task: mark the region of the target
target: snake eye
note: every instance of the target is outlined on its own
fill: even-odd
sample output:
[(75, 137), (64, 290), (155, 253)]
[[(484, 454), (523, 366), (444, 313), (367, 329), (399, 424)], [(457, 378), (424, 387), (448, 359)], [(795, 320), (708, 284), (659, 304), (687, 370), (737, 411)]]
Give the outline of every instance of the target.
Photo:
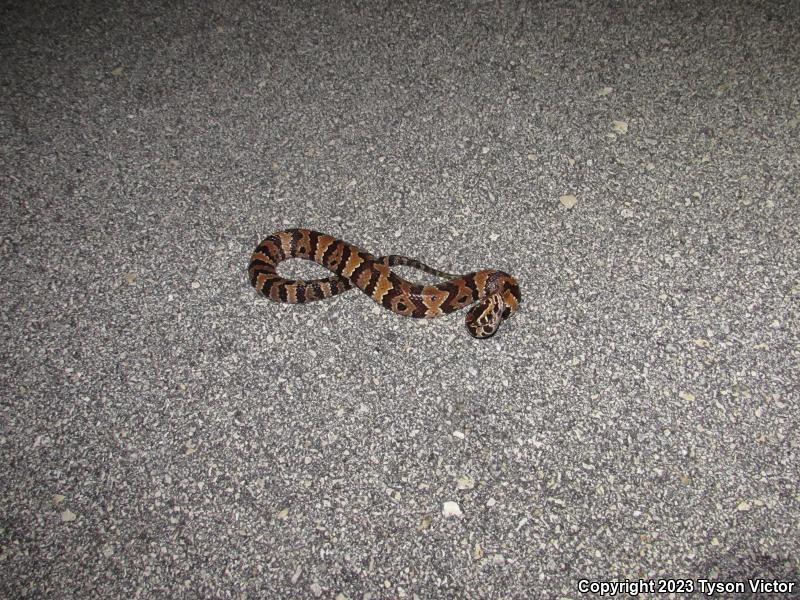
[(401, 311), (405, 311), (407, 308), (407, 306), (403, 303), (401, 302), (397, 304), (397, 310)]

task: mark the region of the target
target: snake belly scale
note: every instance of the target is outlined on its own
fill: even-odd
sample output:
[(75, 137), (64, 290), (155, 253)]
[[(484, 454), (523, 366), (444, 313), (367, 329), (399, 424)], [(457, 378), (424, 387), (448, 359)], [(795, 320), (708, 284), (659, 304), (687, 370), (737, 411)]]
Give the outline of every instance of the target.
[[(273, 234), (261, 241), (251, 256), (248, 268), (249, 280), (256, 290), (273, 301), (285, 303), (305, 303), (328, 298), (356, 287), (382, 306), (395, 314), (417, 318), (433, 318), (448, 314), (470, 306), (465, 318), (467, 328), (472, 337), (485, 339), (495, 334), (501, 324), (516, 311), (521, 301), (520, 289), (516, 279), (507, 273), (492, 269), (486, 269), (461, 275), (455, 275), (432, 268), (411, 258), (395, 255), (376, 257), (343, 240), (308, 229), (287, 229)], [(311, 280), (292, 280), (281, 277), (277, 271), (278, 263), (291, 258), (299, 258), (313, 261), (334, 273), (329, 277)], [(409, 282), (392, 271), (391, 267), (400, 265), (411, 267), (447, 280), (435, 285), (422, 285)]]

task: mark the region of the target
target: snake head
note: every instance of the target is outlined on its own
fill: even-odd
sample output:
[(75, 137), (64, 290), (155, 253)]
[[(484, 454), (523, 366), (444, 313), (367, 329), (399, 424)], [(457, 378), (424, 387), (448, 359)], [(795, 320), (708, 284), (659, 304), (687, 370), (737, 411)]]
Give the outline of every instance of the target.
[(492, 337), (497, 331), (504, 318), (507, 306), (500, 293), (494, 293), (472, 307), (468, 312), (465, 318), (466, 325), (469, 332), (474, 338), (485, 339)]

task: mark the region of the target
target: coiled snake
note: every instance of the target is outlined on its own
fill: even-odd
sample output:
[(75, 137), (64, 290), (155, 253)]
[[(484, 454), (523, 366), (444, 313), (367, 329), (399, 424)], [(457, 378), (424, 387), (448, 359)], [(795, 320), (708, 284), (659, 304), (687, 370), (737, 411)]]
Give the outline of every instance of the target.
[[(464, 317), (468, 331), (475, 338), (488, 338), (495, 334), (501, 323), (516, 311), (521, 300), (519, 285), (514, 277), (502, 271), (488, 269), (461, 275), (456, 275), (437, 270), (410, 258), (394, 255), (377, 258), (349, 243), (331, 236), (307, 229), (291, 229), (275, 233), (261, 241), (252, 255), (248, 268), (250, 283), (262, 294), (273, 301), (287, 303), (304, 303), (327, 298), (357, 287), (379, 304), (396, 314), (417, 318), (434, 318), (473, 305)], [(299, 258), (313, 261), (333, 272), (333, 276), (312, 280), (291, 280), (281, 277), (277, 272), (277, 265), (288, 258)], [(411, 267), (447, 280), (435, 285), (413, 284), (394, 273), (390, 267), (399, 265)]]

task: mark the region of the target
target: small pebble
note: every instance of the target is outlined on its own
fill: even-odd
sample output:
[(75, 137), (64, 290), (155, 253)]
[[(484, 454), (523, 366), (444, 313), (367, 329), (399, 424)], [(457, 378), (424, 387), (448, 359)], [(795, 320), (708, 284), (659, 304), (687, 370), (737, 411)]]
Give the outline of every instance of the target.
[(459, 506), (456, 502), (448, 501), (444, 502), (442, 512), (443, 516), (447, 518), (453, 518), (451, 517), (460, 518), (464, 516)]
[(559, 199), (560, 204), (567, 209), (572, 209), (576, 205), (577, 201), (576, 196), (572, 195), (562, 195)]

